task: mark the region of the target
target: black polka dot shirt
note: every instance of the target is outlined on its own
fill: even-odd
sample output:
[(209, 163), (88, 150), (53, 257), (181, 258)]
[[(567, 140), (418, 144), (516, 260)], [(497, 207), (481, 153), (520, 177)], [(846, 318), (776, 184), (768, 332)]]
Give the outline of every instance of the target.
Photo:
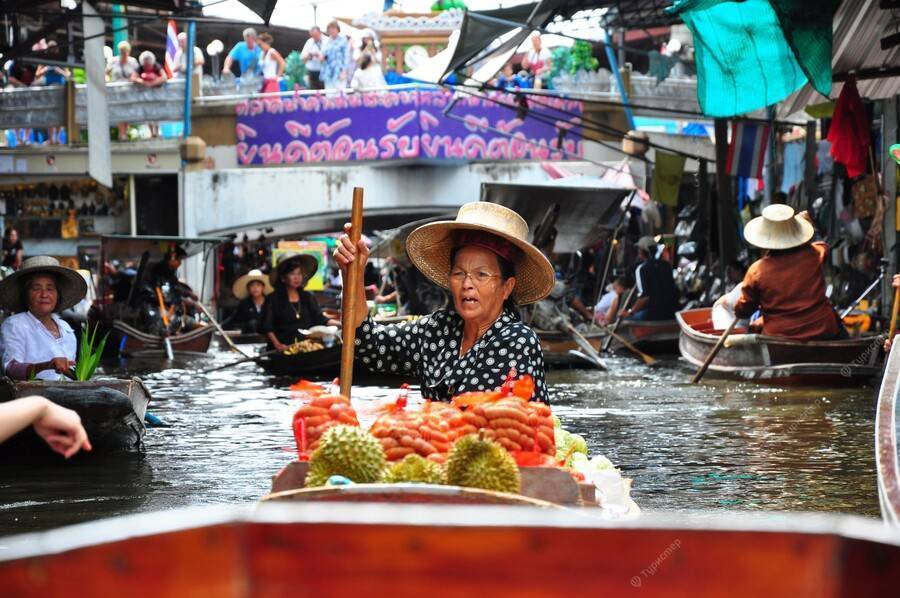
[(530, 374), (535, 382), (534, 400), (550, 403), (545, 381), (543, 355), (537, 334), (509, 310), (505, 310), (498, 319), (464, 356), (458, 356), (463, 333), (463, 320), (454, 310), (444, 309), (414, 321), (388, 325), (378, 325), (371, 319), (366, 320), (356, 331), (356, 355), (372, 371), (414, 375), (418, 378), (422, 394), (425, 399), (448, 401), (454, 396), (463, 392), (493, 390), (501, 387), (512, 367), (519, 375)]

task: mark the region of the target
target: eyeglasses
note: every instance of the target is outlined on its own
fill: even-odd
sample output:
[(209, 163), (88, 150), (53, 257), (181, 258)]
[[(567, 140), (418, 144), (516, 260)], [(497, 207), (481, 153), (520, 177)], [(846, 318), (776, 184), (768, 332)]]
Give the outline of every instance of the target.
[(468, 276), (476, 286), (482, 286), (488, 283), (491, 279), (500, 277), (500, 275), (491, 273), (483, 270), (479, 270), (471, 273), (460, 269), (454, 269), (450, 274), (451, 281), (458, 284), (462, 284)]

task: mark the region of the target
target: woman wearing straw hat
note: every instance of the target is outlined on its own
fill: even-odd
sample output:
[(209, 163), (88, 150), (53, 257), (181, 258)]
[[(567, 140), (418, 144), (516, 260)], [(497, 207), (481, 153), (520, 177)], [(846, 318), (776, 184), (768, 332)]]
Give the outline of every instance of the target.
[(329, 319), (323, 314), (312, 294), (304, 290), (305, 286), (318, 269), (318, 261), (313, 255), (292, 253), (280, 256), (276, 269), (270, 276), (275, 291), (268, 297), (260, 331), (267, 336), (269, 347), (281, 351), (287, 350), (290, 345), (303, 339), (306, 335), (303, 331), (317, 325), (341, 325), (338, 321)]
[(747, 242), (766, 251), (764, 257), (752, 264), (744, 277), (740, 293), (732, 306), (728, 305), (728, 294), (716, 302), (731, 308), (738, 317), (747, 318), (759, 309), (763, 317), (762, 334), (801, 340), (829, 339), (845, 336), (846, 332), (825, 293), (825, 281), (821, 268), (829, 247), (823, 242), (810, 242), (814, 235), (814, 228), (806, 211), (796, 215), (791, 207), (783, 204), (773, 204), (764, 209), (761, 216), (753, 219), (745, 226), (744, 235)]
[(240, 324), (242, 334), (253, 334), (259, 332), (260, 324), (266, 304), (268, 295), (272, 293), (274, 289), (270, 282), (269, 277), (256, 268), (235, 280), (232, 288), (233, 294), (240, 300), (233, 315), (221, 324), (224, 328), (227, 324)]
[[(428, 223), (414, 230), (407, 239), (407, 252), (414, 265), (428, 278), (451, 293), (454, 305), (412, 322), (381, 326), (361, 314), (357, 324), (357, 356), (372, 370), (417, 375), (424, 398), (445, 401), (462, 392), (497, 389), (513, 369), (517, 375), (530, 374), (535, 380), (535, 399), (548, 401), (541, 347), (536, 333), (519, 319), (516, 306), (535, 302), (548, 295), (554, 284), (554, 270), (545, 256), (527, 241), (529, 227), (520, 216), (508, 208), (487, 202), (474, 202), (461, 206), (456, 220)], [(334, 255), (344, 274), (350, 262), (368, 259), (368, 250), (362, 242), (356, 248), (345, 233), (340, 239)], [(365, 300), (361, 290), (358, 300), (361, 305)]]
[(20, 269), (0, 282), (0, 305), (15, 314), (6, 319), (0, 328), (3, 349), (2, 364), (6, 375), (13, 379), (26, 380), (33, 376), (45, 380), (57, 380), (71, 369), (76, 358), (77, 345), (75, 335), (71, 327), (59, 317), (58, 313), (76, 304), (83, 299), (87, 291), (86, 282), (77, 271), (61, 266), (56, 259), (48, 256), (35, 256), (25, 260)]

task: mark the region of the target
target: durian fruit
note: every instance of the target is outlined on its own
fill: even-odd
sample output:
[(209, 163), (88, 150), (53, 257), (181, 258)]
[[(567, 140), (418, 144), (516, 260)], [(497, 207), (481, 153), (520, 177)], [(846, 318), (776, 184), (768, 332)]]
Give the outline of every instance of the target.
[(416, 454), (409, 454), (402, 460), (391, 465), (384, 471), (383, 483), (401, 483), (405, 482), (433, 484), (445, 484), (445, 476), (443, 467), (439, 464)]
[(514, 459), (500, 444), (477, 435), (472, 434), (458, 440), (449, 454), (446, 465), (447, 484), (510, 493), (519, 493), (521, 488), (520, 474)]
[(308, 474), (306, 480), (306, 487), (323, 486), (332, 475), (343, 476), (357, 483), (373, 483), (378, 481), (384, 468), (386, 460), (382, 446), (377, 439), (359, 427), (341, 425), (327, 429), (320, 439), (320, 444), (310, 457)]

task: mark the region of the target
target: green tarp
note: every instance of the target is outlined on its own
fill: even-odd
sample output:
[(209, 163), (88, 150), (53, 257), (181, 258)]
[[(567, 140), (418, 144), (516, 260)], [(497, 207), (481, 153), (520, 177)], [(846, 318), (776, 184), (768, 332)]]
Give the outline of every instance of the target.
[(681, 17), (693, 34), (697, 75), (698, 102), (704, 114), (715, 117), (735, 116), (768, 106), (782, 100), (808, 82), (825, 97), (830, 93), (832, 76), (831, 68), (832, 22), (839, 0), (677, 0), (668, 11)]

